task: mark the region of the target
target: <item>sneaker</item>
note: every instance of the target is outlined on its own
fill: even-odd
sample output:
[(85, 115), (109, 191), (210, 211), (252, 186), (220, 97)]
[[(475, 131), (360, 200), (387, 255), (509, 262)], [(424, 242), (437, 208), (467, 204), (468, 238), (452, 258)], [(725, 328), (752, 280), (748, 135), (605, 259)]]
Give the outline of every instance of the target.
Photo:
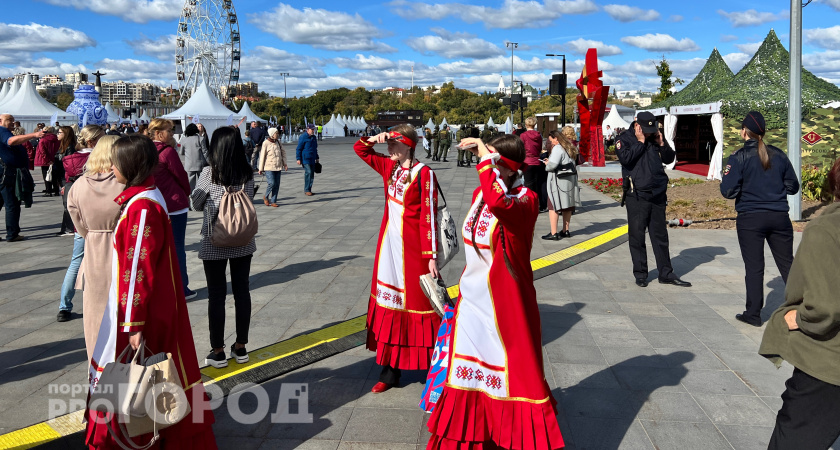
[(57, 237), (70, 236), (74, 236), (74, 233), (69, 231), (61, 231), (57, 233), (56, 234)]
[(205, 363), (215, 368), (224, 368), (228, 366), (228, 362), (224, 351), (217, 353), (212, 349), (205, 359)]
[(249, 357), (247, 351), (245, 347), (235, 348), (235, 344), (231, 344), (231, 355), (237, 363), (242, 364), (249, 362)]
[(16, 236), (8, 240), (10, 242), (17, 242), (22, 241), (28, 239), (24, 236), (19, 234), (19, 235)]
[(196, 297), (198, 292), (187, 289), (185, 292), (185, 298), (186, 300), (190, 300)]
[(67, 310), (60, 310), (57, 316), (57, 322), (66, 322), (71, 320), (72, 319), (72, 315), (71, 311)]

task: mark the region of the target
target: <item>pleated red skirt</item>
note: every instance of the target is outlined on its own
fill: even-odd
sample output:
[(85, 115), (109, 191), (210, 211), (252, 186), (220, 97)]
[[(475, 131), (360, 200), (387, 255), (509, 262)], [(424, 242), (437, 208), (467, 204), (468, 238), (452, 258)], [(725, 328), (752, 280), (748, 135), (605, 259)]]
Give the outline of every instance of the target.
[(376, 352), (376, 362), (380, 365), (386, 365), (403, 370), (426, 370), (430, 368), (436, 334), (441, 321), (440, 317), (435, 313), (425, 314), (394, 310), (379, 306), (374, 298), (370, 298), (367, 322), (367, 349)]

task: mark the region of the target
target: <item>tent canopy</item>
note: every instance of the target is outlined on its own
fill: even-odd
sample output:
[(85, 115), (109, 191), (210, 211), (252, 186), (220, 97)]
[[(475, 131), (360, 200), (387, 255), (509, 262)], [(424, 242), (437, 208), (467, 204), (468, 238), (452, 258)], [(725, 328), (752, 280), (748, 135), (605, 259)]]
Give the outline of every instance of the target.
[(119, 115), (115, 112), (110, 102), (106, 102), (104, 106), (106, 111), (108, 115), (108, 122), (111, 123), (117, 123), (120, 119)]
[(435, 126), (434, 122), (433, 121), (431, 117), (427, 123), (426, 123), (425, 127), (431, 129), (429, 130), (433, 130)]
[(507, 134), (511, 134), (513, 130), (512, 122), (510, 116), (508, 116), (505, 122), (498, 130), (502, 131)]
[(246, 121), (250, 123), (255, 121), (260, 122), (264, 122), (266, 121), (253, 113), (247, 101), (246, 101), (241, 108), (238, 115), (246, 117)]
[(21, 84), (18, 78), (15, 78), (14, 82), (11, 85), (5, 97), (0, 102), (0, 106), (2, 106), (14, 97), (20, 89)]
[[(234, 125), (238, 123), (243, 116), (232, 111), (225, 107), (214, 95), (206, 83), (202, 83), (195, 91), (191, 97), (182, 107), (175, 111), (160, 117), (165, 119), (176, 120), (180, 120), (182, 124), (182, 128), (185, 129), (187, 125), (195, 116), (199, 116), (199, 122), (207, 129), (208, 136), (212, 136), (214, 130), (227, 125), (229, 117), (233, 116), (233, 121)], [(244, 132), (240, 127), (240, 134)]]
[(36, 124), (40, 122), (47, 123), (55, 113), (60, 124), (70, 125), (78, 122), (79, 117), (74, 114), (63, 111), (51, 104), (38, 93), (30, 76), (26, 76), (23, 84), (19, 86), (15, 95), (0, 105), (0, 113), (8, 113), (13, 115), (16, 120), (20, 121), (23, 128), (29, 132), (34, 131)]
[(3, 82), (2, 87), (1, 89), (0, 87), (0, 104), (1, 104), (8, 93), (10, 89), (11, 85), (11, 83), (7, 82)]
[(606, 135), (606, 127), (610, 126), (612, 130), (620, 128), (627, 129), (629, 128), (630, 124), (620, 116), (618, 109), (613, 104), (609, 113), (603, 122), (602, 126), (602, 130)]
[(495, 126), (495, 124), (493, 120), (492, 116), (487, 120), (486, 125), (491, 128)]
[(339, 125), (335, 114), (332, 114), (329, 122), (323, 126), (322, 131), (322, 137), (343, 137), (344, 135), (343, 127)]

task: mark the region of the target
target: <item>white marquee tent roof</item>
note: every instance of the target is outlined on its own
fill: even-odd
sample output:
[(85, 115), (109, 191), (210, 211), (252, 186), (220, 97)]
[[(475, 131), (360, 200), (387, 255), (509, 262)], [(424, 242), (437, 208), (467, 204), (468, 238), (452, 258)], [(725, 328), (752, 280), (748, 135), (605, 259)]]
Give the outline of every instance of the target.
[(429, 130), (433, 130), (435, 126), (434, 122), (433, 121), (431, 117), (427, 123), (426, 123), (425, 127), (431, 129)]
[[(187, 125), (195, 116), (199, 116), (199, 122), (204, 126), (207, 131), (208, 135), (212, 137), (212, 133), (216, 129), (227, 125), (228, 118), (232, 116), (234, 125), (238, 123), (243, 116), (230, 110), (219, 101), (212, 92), (206, 83), (202, 83), (195, 91), (191, 97), (182, 107), (175, 111), (160, 117), (172, 120), (181, 120), (183, 130)], [(239, 134), (243, 133), (242, 127)]]
[(610, 111), (607, 116), (603, 121), (602, 127), (602, 131), (606, 134), (606, 127), (609, 125), (613, 131), (618, 128), (628, 129), (630, 125), (627, 121), (622, 118), (619, 113), (618, 108), (613, 107)]
[(495, 125), (494, 121), (493, 120), (491, 115), (486, 123), (488, 127), (494, 127)]
[(444, 118), (441, 123), (440, 126), (442, 128), (447, 125), (448, 125), (448, 123), (445, 117)]
[(247, 101), (246, 101), (240, 109), (239, 114), (246, 117), (246, 121), (250, 123), (256, 121), (260, 122), (264, 122), (266, 121), (253, 113)]
[(111, 123), (115, 123), (119, 121), (119, 116), (115, 111), (112, 106), (110, 102), (106, 102), (104, 106), (106, 111), (108, 114), (108, 122)]
[(11, 83), (7, 82), (3, 82), (2, 87), (0, 90), (0, 104), (8, 93), (10, 89), (11, 85)]
[(149, 116), (147, 111), (145, 109), (144, 111), (140, 118), (138, 119), (141, 121), (150, 122), (151, 120), (151, 118)]
[(14, 82), (11, 85), (7, 93), (0, 102), (0, 106), (2, 106), (14, 97), (20, 89), (21, 84), (18, 78), (15, 78)]
[(0, 107), (0, 113), (8, 113), (14, 115), (15, 119), (21, 122), (22, 127), (29, 132), (34, 131), (35, 125), (39, 122), (49, 122), (54, 113), (60, 123), (67, 124), (72, 124), (77, 123), (79, 118), (74, 114), (63, 111), (51, 104), (38, 93), (30, 76), (26, 76), (24, 82), (19, 88), (14, 96), (7, 98)]
[(335, 114), (332, 114), (329, 122), (323, 126), (322, 131), (322, 137), (333, 137), (344, 136), (343, 126), (339, 125)]
[(499, 130), (504, 132), (504, 133), (508, 134), (512, 133), (513, 129), (512, 122), (510, 116), (508, 116), (506, 121), (499, 129)]

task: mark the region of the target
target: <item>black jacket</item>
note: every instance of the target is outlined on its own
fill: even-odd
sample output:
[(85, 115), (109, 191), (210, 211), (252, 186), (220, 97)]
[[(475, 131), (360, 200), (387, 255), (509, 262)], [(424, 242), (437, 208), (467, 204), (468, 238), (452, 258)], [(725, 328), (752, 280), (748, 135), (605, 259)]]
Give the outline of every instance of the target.
[(740, 213), (763, 212), (788, 212), (789, 208), (786, 195), (793, 195), (799, 191), (800, 185), (791, 163), (786, 154), (776, 147), (767, 145), (768, 154), (771, 162), (770, 168), (765, 171), (758, 154), (758, 140), (748, 140), (743, 147), (731, 155), (723, 171), (722, 181), (720, 187), (721, 193), (724, 197), (736, 200), (736, 211)]
[(667, 199), (666, 192), (669, 179), (662, 164), (671, 164), (675, 159), (675, 151), (671, 149), (667, 142), (663, 142), (663, 147), (649, 141), (644, 143), (638, 141), (632, 128), (621, 134), (616, 145), (616, 152), (622, 167), (623, 182), (625, 186), (631, 189), (627, 195), (635, 195), (641, 199), (663, 204)]

